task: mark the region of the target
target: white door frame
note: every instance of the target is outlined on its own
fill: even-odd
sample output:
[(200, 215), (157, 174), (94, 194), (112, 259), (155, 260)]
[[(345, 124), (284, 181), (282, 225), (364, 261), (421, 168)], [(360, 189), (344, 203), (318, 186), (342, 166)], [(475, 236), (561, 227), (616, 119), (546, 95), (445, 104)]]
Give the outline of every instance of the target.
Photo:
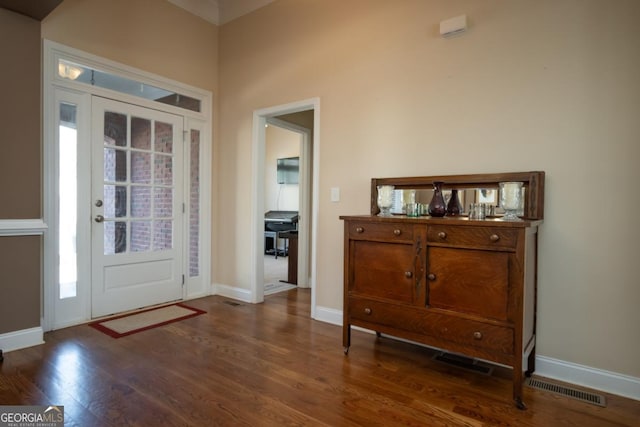
[[(65, 301), (66, 306), (75, 305), (69, 309), (75, 310), (76, 316), (64, 320), (56, 319), (57, 259), (57, 227), (56, 195), (58, 190), (56, 163), (57, 149), (57, 134), (56, 108), (59, 94), (70, 94), (87, 100), (79, 103), (86, 109), (90, 95), (95, 95), (183, 116), (185, 130), (191, 129), (200, 130), (200, 192), (202, 196), (200, 202), (200, 275), (194, 278), (186, 274), (184, 294), (185, 300), (211, 294), (211, 187), (213, 183), (211, 173), (212, 131), (212, 92), (178, 82), (48, 40), (43, 41), (43, 217), (46, 229), (44, 233), (43, 292), (43, 318), (41, 322), (45, 331), (90, 321), (90, 292), (80, 292), (74, 301)], [(135, 81), (183, 94), (201, 101), (201, 110), (196, 112), (119, 92), (62, 78), (57, 73), (59, 58)], [(90, 126), (89, 113), (85, 111), (79, 113), (79, 126)], [(183, 272), (189, 272), (185, 249)], [(185, 155), (185, 176), (189, 172)], [(189, 145), (185, 140), (185, 147)]]
[[(313, 110), (314, 114), (313, 139), (313, 157), (311, 195), (301, 196), (301, 205), (303, 209), (311, 203), (310, 216), (311, 223), (310, 234), (310, 246), (307, 239), (306, 247), (311, 250), (311, 259), (309, 276), (311, 291), (311, 317), (315, 319), (316, 305), (316, 276), (318, 207), (320, 134), (319, 135), (320, 102), (319, 98), (312, 98), (306, 100), (275, 106), (254, 111), (253, 115), (252, 168), (253, 172), (252, 189), (252, 229), (251, 260), (253, 267), (251, 275), (251, 302), (259, 303), (264, 301), (264, 197), (265, 199), (263, 182), (265, 169), (265, 154), (266, 148), (265, 125), (275, 117), (307, 110)], [(309, 140), (301, 150), (302, 162), (309, 166)], [(300, 193), (308, 193), (308, 185)], [(306, 174), (309, 178), (309, 167)], [(305, 244), (301, 241), (300, 248)], [(309, 259), (308, 253), (304, 258)]]

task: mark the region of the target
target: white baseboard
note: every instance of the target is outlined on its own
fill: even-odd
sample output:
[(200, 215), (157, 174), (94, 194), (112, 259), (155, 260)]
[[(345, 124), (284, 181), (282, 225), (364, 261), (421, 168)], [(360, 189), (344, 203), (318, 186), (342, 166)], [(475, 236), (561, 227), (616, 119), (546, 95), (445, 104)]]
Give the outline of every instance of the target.
[[(633, 399), (640, 400), (640, 378), (564, 361), (536, 354), (536, 366), (535, 375), (557, 380)], [(342, 326), (343, 322), (343, 311), (325, 307), (317, 307), (315, 320), (321, 321), (335, 325)], [(363, 330), (359, 328), (353, 328)]]
[(630, 376), (600, 369), (564, 361), (544, 356), (537, 355), (535, 375), (557, 380), (586, 387), (637, 400), (640, 400), (640, 378)]
[(4, 353), (29, 347), (42, 344), (44, 343), (43, 336), (43, 327), (36, 327), (28, 329), (11, 332), (0, 335), (0, 349), (2, 349)]
[(326, 307), (317, 306), (315, 311), (315, 315), (314, 319), (317, 320), (339, 326), (342, 326), (343, 322), (343, 311)]
[(243, 288), (235, 287), (223, 284), (212, 284), (212, 295), (218, 295), (233, 299), (239, 300), (244, 302), (251, 303), (252, 299), (251, 291), (247, 289)]

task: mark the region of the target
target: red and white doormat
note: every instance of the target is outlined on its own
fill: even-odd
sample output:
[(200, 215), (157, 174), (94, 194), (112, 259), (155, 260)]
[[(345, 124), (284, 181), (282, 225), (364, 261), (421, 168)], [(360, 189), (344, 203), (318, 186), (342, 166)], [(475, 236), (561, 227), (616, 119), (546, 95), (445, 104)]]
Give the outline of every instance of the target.
[(179, 303), (167, 306), (140, 311), (89, 323), (90, 326), (114, 338), (119, 338), (136, 333), (154, 328), (174, 322), (197, 316), (207, 312), (202, 310)]

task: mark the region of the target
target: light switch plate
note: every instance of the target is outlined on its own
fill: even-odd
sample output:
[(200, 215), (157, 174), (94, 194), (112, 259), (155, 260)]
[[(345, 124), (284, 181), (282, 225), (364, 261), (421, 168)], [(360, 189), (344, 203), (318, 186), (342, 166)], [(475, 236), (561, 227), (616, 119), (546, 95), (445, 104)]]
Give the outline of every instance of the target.
[(339, 202), (340, 200), (340, 188), (338, 187), (332, 187), (331, 190), (331, 201), (334, 202)]

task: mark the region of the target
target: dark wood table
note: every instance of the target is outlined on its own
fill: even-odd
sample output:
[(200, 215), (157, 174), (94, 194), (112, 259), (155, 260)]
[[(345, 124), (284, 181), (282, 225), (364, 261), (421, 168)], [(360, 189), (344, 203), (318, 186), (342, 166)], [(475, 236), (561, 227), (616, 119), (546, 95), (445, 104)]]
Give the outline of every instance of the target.
[(288, 275), (287, 282), (293, 284), (297, 284), (297, 280), (298, 276), (297, 272), (298, 256), (298, 231), (288, 231), (286, 232), (280, 232), (279, 234), (280, 238), (288, 239)]

